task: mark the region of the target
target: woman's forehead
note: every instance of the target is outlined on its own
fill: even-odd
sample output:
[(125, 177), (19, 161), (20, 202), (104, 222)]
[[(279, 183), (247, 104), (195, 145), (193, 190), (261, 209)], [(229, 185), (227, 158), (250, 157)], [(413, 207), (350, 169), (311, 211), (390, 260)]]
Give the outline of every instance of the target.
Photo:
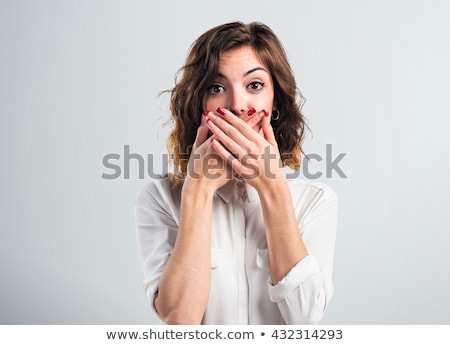
[(261, 70), (268, 73), (268, 69), (267, 68), (260, 59), (253, 48), (249, 46), (243, 46), (223, 53), (220, 59), (219, 66), (219, 74), (226, 74), (231, 72), (236, 73), (240, 73), (243, 77), (244, 75), (257, 70)]

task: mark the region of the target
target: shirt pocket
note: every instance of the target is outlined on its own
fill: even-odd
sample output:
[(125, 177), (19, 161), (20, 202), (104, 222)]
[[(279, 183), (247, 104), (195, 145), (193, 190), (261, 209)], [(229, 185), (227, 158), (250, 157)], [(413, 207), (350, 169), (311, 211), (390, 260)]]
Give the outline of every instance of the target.
[(211, 269), (216, 269), (220, 267), (222, 261), (223, 253), (223, 249), (215, 248), (211, 248)]
[(256, 263), (258, 268), (261, 269), (265, 270), (269, 270), (269, 258), (268, 249), (263, 249), (257, 248), (256, 255)]

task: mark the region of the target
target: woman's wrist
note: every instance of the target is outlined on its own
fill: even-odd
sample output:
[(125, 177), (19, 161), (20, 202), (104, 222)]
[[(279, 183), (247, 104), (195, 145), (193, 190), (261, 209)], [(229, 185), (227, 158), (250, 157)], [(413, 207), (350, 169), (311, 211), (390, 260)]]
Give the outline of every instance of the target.
[(282, 188), (287, 187), (287, 182), (283, 170), (280, 168), (276, 168), (275, 171), (270, 170), (261, 172), (262, 176), (258, 176), (256, 180), (252, 183), (249, 183), (256, 189), (259, 194), (270, 194), (275, 193), (275, 194), (279, 193), (281, 187)]
[(183, 196), (200, 196), (205, 197), (211, 200), (216, 190), (216, 188), (206, 181), (205, 178), (201, 179), (202, 178), (195, 178), (187, 176), (183, 184), (182, 192)]
[(256, 186), (255, 187), (259, 195), (260, 200), (264, 204), (278, 204), (279, 202), (283, 203), (287, 198), (290, 202), (290, 192), (288, 184), (286, 178), (282, 175), (272, 179), (266, 179), (263, 184)]

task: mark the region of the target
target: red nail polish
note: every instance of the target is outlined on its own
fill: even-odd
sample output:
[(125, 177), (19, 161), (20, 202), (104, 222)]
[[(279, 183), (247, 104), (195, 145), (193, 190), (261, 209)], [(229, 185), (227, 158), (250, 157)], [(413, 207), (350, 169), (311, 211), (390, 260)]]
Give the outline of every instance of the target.
[(225, 112), (223, 108), (219, 107), (217, 110), (218, 113), (222, 115), (225, 115)]
[(213, 143), (214, 142), (214, 138), (211, 138), (210, 142)]
[(205, 116), (211, 111), (209, 110), (207, 110), (203, 112), (202, 115)]
[(264, 114), (264, 116), (268, 117), (267, 116), (269, 115), (267, 111), (266, 110), (262, 110)]
[(252, 109), (248, 110), (247, 115), (250, 116), (254, 114), (255, 112), (256, 114), (256, 109), (254, 108), (250, 108)]
[(210, 118), (207, 118), (206, 121), (207, 124), (210, 120)]

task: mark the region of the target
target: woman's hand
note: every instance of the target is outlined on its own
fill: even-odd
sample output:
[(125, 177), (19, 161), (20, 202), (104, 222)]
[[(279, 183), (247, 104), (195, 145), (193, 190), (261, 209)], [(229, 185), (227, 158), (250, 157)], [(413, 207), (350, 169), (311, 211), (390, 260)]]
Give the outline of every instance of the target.
[(201, 125), (198, 128), (196, 137), (189, 160), (186, 180), (188, 183), (193, 182), (200, 183), (211, 192), (213, 192), (225, 184), (226, 184), (227, 180), (232, 178), (232, 172), (231, 168), (217, 153), (211, 146), (211, 141), (215, 136), (208, 138), (209, 129), (206, 123), (208, 112), (205, 112), (202, 117)]
[[(235, 175), (242, 175), (242, 171), (233, 171), (233, 166), (216, 150), (215, 146), (218, 140), (220, 141), (213, 132), (212, 136), (208, 137), (210, 127), (207, 123), (209, 114), (215, 116), (212, 112), (206, 111), (202, 117), (201, 125), (199, 126), (189, 161), (187, 175), (186, 179), (200, 183), (213, 192), (222, 186)], [(262, 119), (264, 116), (264, 112), (260, 112), (246, 121), (240, 120), (245, 125), (247, 129), (255, 134), (261, 131)], [(246, 161), (246, 156), (244, 165)]]
[[(213, 134), (213, 139), (211, 143), (214, 149), (220, 156), (225, 161), (232, 167), (233, 173), (240, 176), (259, 191), (274, 184), (279, 178), (283, 178), (284, 174), (282, 173), (279, 152), (278, 148), (268, 114), (265, 110), (258, 111), (250, 120), (246, 122), (223, 108), (217, 110), (218, 115), (211, 112), (207, 115), (207, 127)], [(254, 130), (258, 125), (256, 121), (260, 123), (260, 131)]]

